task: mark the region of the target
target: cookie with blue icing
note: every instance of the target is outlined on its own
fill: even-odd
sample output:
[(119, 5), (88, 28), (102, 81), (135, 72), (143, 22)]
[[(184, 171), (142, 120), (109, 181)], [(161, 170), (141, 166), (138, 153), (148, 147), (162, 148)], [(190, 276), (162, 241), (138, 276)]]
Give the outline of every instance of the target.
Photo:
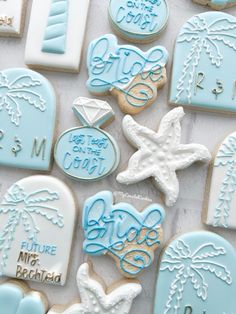
[(110, 22), (115, 32), (122, 37), (132, 42), (141, 43), (146, 43), (154, 41), (163, 30), (166, 26), (168, 20), (169, 14), (169, 10), (167, 0), (145, 0), (147, 1), (139, 0), (134, 1), (118, 0), (110, 0), (109, 7), (109, 16)]
[(48, 309), (48, 303), (46, 297), (42, 293), (35, 291), (29, 289), (27, 285), (23, 282), (19, 281), (8, 281), (0, 285), (0, 310), (2, 314), (46, 314)]
[(74, 113), (81, 122), (83, 126), (70, 129), (61, 134), (56, 143), (54, 153), (54, 157), (56, 162), (59, 167), (65, 174), (74, 179), (86, 181), (94, 181), (102, 179), (114, 172), (118, 166), (120, 158), (120, 153), (119, 148), (114, 138), (108, 133), (101, 129), (101, 127), (110, 122), (114, 117), (114, 112), (108, 103), (100, 100), (79, 97), (74, 101), (73, 108)]
[(154, 314), (210, 314), (235, 313), (235, 307), (236, 271), (235, 265), (236, 261), (236, 254), (235, 250), (230, 243), (220, 236), (214, 233), (203, 231), (195, 231), (197, 232), (187, 233), (176, 238), (170, 242), (164, 251), (161, 259), (156, 287), (156, 297), (155, 301)]
[(107, 34), (91, 42), (88, 49), (87, 62), (89, 77), (87, 84), (87, 88), (92, 94), (103, 95), (110, 93), (115, 96), (122, 111), (131, 114), (137, 114), (154, 103), (158, 95), (158, 90), (164, 86), (166, 82), (166, 66), (168, 59), (168, 52), (163, 46), (156, 46), (145, 52), (134, 46), (128, 45), (118, 45), (117, 38), (113, 35)]
[(84, 252), (90, 255), (98, 256), (106, 254), (115, 259), (118, 270), (126, 277), (130, 278), (138, 276), (144, 270), (151, 265), (154, 259), (154, 251), (161, 245), (163, 232), (161, 225), (165, 218), (165, 212), (161, 205), (157, 204), (152, 204), (140, 212), (134, 208), (131, 204), (125, 203), (114, 203), (112, 192), (106, 191), (102, 191), (86, 200), (83, 210), (83, 226), (85, 239), (83, 245)]
[(222, 12), (206, 12), (192, 17), (183, 26), (177, 38), (174, 56), (170, 94), (170, 103), (176, 105), (183, 105), (192, 108), (210, 111), (217, 111), (225, 113), (236, 113), (236, 83), (234, 71), (232, 71), (232, 61), (236, 56), (236, 17)]
[(39, 73), (23, 68), (12, 68), (0, 72), (0, 165), (20, 168), (49, 171), (51, 163), (51, 155), (54, 133), (56, 117), (56, 98), (54, 90), (49, 81)]
[(202, 4), (203, 5), (207, 5), (214, 9), (219, 10), (234, 6), (235, 4), (236, 6), (236, 1), (234, 0), (192, 0), (196, 3)]

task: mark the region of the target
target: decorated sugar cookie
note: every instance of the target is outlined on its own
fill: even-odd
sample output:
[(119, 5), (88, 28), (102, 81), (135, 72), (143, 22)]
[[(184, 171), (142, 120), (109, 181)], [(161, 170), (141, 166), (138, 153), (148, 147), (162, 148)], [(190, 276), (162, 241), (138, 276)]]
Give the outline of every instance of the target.
[(13, 184), (5, 194), (0, 204), (0, 217), (1, 221), (0, 232), (0, 275), (21, 279), (41, 282), (46, 284), (65, 285), (75, 221), (75, 203), (72, 194), (69, 189), (64, 183), (53, 177), (47, 176), (31, 176), (23, 179)]
[(154, 314), (211, 314), (231, 314), (235, 313), (235, 307), (236, 271), (235, 265), (236, 261), (236, 256), (235, 249), (224, 239), (217, 234), (203, 231), (199, 231), (185, 234), (173, 240), (165, 249), (162, 256), (156, 288), (156, 294)]
[(207, 189), (206, 198), (208, 202), (205, 209), (204, 214), (204, 221), (209, 225), (216, 227), (236, 229), (236, 213), (235, 209), (236, 195), (235, 193), (236, 189), (236, 131), (227, 136), (216, 152), (216, 155), (214, 161), (211, 166), (209, 173), (209, 183)]
[(214, 9), (219, 10), (234, 6), (235, 4), (236, 6), (236, 0), (192, 0), (195, 2), (203, 5), (207, 5)]
[(109, 9), (109, 16), (111, 24), (115, 31), (120, 35), (126, 39), (132, 42), (143, 43), (154, 41), (162, 30), (165, 28), (168, 20), (169, 11), (167, 1), (165, 0), (149, 0), (145, 1), (141, 0), (134, 1), (118, 0), (110, 0)]
[(117, 176), (117, 181), (127, 185), (136, 183), (144, 180), (150, 177), (153, 178), (155, 186), (165, 195), (165, 202), (167, 206), (173, 206), (177, 200), (179, 193), (179, 184), (176, 171), (184, 169), (188, 167), (197, 161), (207, 162), (212, 158), (208, 150), (205, 146), (198, 144), (180, 144), (181, 132), (181, 126), (180, 122), (184, 115), (183, 107), (178, 107), (169, 112), (162, 118), (159, 129), (157, 133), (135, 122), (131, 116), (125, 116), (123, 120), (123, 131), (126, 137), (138, 150), (129, 160), (128, 168)]
[(48, 70), (52, 69), (57, 71), (74, 72), (78, 72), (79, 70), (81, 56), (82, 52), (86, 23), (90, 0), (33, 0), (31, 15), (26, 46), (25, 61), (28, 66), (34, 68), (42, 68)]
[(76, 303), (66, 308), (61, 306), (56, 306), (51, 309), (48, 314), (76, 314), (89, 313), (110, 314), (108, 313), (117, 314), (129, 314), (133, 302), (136, 297), (141, 293), (142, 289), (141, 285), (137, 282), (133, 282), (129, 281), (125, 282), (124, 279), (121, 283), (116, 283), (116, 288), (110, 291), (106, 292), (103, 286), (100, 282), (102, 280), (96, 275), (95, 279), (92, 270), (87, 263), (83, 263), (80, 267), (77, 274), (77, 284), (80, 295), (81, 303)]
[(91, 42), (88, 51), (87, 63), (89, 75), (87, 86), (88, 90), (93, 94), (98, 94), (103, 95), (109, 92), (117, 98), (119, 106), (123, 112), (131, 114), (137, 114), (156, 101), (158, 90), (166, 84), (166, 66), (168, 58), (168, 53), (164, 47), (158, 46), (152, 48), (146, 52), (144, 52), (134, 46), (123, 45), (123, 46), (118, 45), (117, 38), (113, 35), (109, 34), (101, 37)]
[(109, 175), (116, 170), (119, 163), (120, 155), (118, 146), (114, 139), (106, 132), (99, 128), (114, 118), (114, 112), (108, 103), (103, 101), (81, 97), (80, 97), (74, 101), (73, 109), (74, 113), (81, 122), (83, 126), (70, 129), (64, 132), (57, 141), (54, 154), (55, 160), (60, 169), (69, 176), (75, 179), (81, 180), (92, 181), (101, 179)]
[(46, 298), (43, 294), (36, 291), (30, 290), (26, 284), (20, 281), (8, 281), (0, 285), (0, 309), (2, 314), (46, 314), (48, 309), (48, 303)]
[(54, 133), (56, 114), (56, 98), (53, 88), (47, 79), (41, 75), (33, 71), (21, 68), (12, 68), (0, 72), (0, 165), (39, 170), (50, 170), (51, 154)]
[(25, 13), (26, 7), (26, 0), (0, 0), (0, 36), (4, 36), (21, 37), (22, 35), (24, 24)]
[(144, 270), (151, 265), (154, 259), (154, 251), (161, 245), (162, 239), (162, 230), (161, 225), (165, 217), (165, 210), (158, 204), (152, 204), (141, 212), (137, 211), (132, 205), (125, 203), (114, 204), (113, 196), (111, 192), (107, 191), (103, 191), (87, 199), (84, 205), (83, 214), (83, 225), (85, 240), (83, 246), (85, 253), (92, 255), (100, 255), (107, 254), (114, 258), (118, 269), (125, 277), (130, 278), (138, 276)]
[(195, 108), (210, 111), (220, 111), (225, 113), (236, 112), (236, 82), (234, 72), (232, 69), (232, 61), (236, 56), (236, 45), (235, 41), (236, 33), (236, 18), (222, 12), (208, 12), (194, 16), (184, 24), (177, 38), (173, 64), (171, 90), (170, 95), (170, 102), (173, 104), (186, 106), (190, 108)]

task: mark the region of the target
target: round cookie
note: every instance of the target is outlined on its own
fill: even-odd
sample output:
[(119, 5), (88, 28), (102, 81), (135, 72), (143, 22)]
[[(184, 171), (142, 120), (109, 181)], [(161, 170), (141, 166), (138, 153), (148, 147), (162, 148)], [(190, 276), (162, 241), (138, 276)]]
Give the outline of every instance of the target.
[(167, 113), (162, 119), (159, 127), (159, 131), (155, 132), (146, 127), (140, 125), (130, 116), (125, 116), (123, 120), (123, 131), (126, 138), (132, 145), (138, 149), (129, 160), (128, 168), (117, 176), (117, 182), (128, 185), (137, 183), (151, 177), (155, 185), (165, 196), (165, 202), (167, 206), (173, 206), (178, 199), (179, 191), (179, 184), (176, 171), (184, 169), (188, 167), (197, 161), (208, 162), (211, 158), (209, 151), (205, 146), (198, 144), (180, 144), (181, 134), (181, 121), (184, 115), (183, 107), (178, 107)]
[(143, 271), (152, 264), (154, 257), (154, 253), (162, 244), (163, 234), (161, 225), (165, 218), (165, 210), (158, 204), (152, 204), (142, 211), (138, 211), (131, 205), (127, 203), (120, 203), (114, 204), (113, 196), (111, 192), (107, 191), (102, 191), (86, 200), (83, 211), (83, 227), (85, 240), (83, 246), (85, 253), (96, 256), (107, 254), (113, 258), (119, 271), (127, 278), (133, 278), (138, 276)]
[(21, 180), (12, 185), (5, 194), (0, 204), (0, 217), (1, 221), (0, 234), (0, 276), (6, 276), (20, 279), (36, 281), (46, 284), (65, 285), (74, 229), (76, 214), (75, 202), (72, 194), (68, 187), (61, 181), (53, 177), (40, 175), (28, 177)]
[(192, 0), (196, 3), (203, 5), (207, 5), (213, 9), (218, 10), (220, 10), (231, 7), (236, 5), (236, 0)]
[(166, 26), (168, 20), (169, 14), (169, 10), (167, 0), (138, 0), (134, 1), (120, 0), (110, 0), (109, 7), (109, 18), (111, 25), (116, 33), (129, 41), (136, 43), (148, 43), (154, 41), (163, 30)]
[(76, 116), (81, 122), (83, 126), (70, 129), (63, 133), (56, 142), (54, 154), (55, 160), (59, 168), (67, 175), (74, 179), (88, 181), (94, 181), (99, 180), (109, 175), (116, 170), (120, 159), (120, 152), (117, 144), (111, 135), (99, 128), (104, 125), (114, 118), (114, 112), (108, 103), (103, 101), (81, 97), (80, 97), (74, 101), (73, 110)]
[(0, 72), (0, 165), (28, 169), (48, 171), (51, 165), (51, 154), (53, 142), (56, 117), (56, 98), (54, 90), (49, 81), (39, 73), (23, 68), (11, 68)]
[(107, 34), (91, 42), (88, 49), (87, 62), (89, 77), (86, 85), (90, 93), (97, 95), (104, 95), (110, 93), (117, 98), (118, 103), (122, 111), (129, 114), (137, 114), (155, 102), (158, 95), (158, 90), (164, 86), (167, 80), (166, 75), (166, 66), (168, 59), (168, 52), (163, 46), (156, 46), (145, 52), (134, 46), (128, 45), (118, 45), (117, 38), (113, 35)]
[(236, 254), (235, 250), (230, 243), (220, 236), (214, 233), (203, 231), (198, 231), (184, 234), (172, 240), (163, 251), (160, 263), (156, 289), (155, 305), (153, 314), (206, 314), (210, 313), (215, 314), (230, 313), (234, 313), (236, 304), (235, 298), (236, 280), (236, 270), (235, 266), (236, 260)]
[(77, 275), (77, 284), (81, 299), (80, 303), (75, 303), (70, 306), (65, 307), (63, 306), (54, 306), (47, 314), (58, 314), (93, 313), (106, 314), (110, 313), (115, 314), (129, 314), (131, 309), (132, 304), (135, 298), (141, 293), (142, 289), (141, 285), (137, 282), (124, 280), (118, 282), (109, 289), (105, 289), (101, 279), (97, 275), (93, 273), (92, 266), (84, 262), (79, 268)]

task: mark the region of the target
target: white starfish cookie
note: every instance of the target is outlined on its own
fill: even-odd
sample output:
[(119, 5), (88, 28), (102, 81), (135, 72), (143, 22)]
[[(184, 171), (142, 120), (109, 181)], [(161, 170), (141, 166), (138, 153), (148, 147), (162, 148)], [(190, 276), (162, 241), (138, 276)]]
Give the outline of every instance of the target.
[(130, 158), (127, 170), (121, 173), (117, 177), (117, 181), (127, 185), (136, 183), (146, 179), (152, 177), (157, 188), (163, 192), (165, 196), (165, 202), (167, 206), (173, 206), (177, 200), (179, 193), (179, 183), (175, 171), (187, 168), (192, 164), (197, 161), (207, 162), (211, 159), (211, 155), (205, 146), (198, 144), (180, 144), (181, 134), (181, 127), (180, 122), (184, 115), (183, 107), (178, 107), (167, 113), (161, 121), (159, 129), (157, 133), (135, 122), (131, 116), (126, 115), (123, 120), (123, 130), (126, 137), (132, 145), (138, 148), (138, 151)]
[(50, 310), (48, 314), (58, 314), (56, 313), (65, 314), (129, 314), (134, 298), (141, 293), (142, 289), (141, 285), (136, 282), (127, 281), (129, 282), (121, 285), (110, 293), (106, 294), (105, 290), (101, 284), (90, 276), (89, 264), (85, 263), (80, 266), (77, 275), (77, 283), (80, 294), (81, 299), (81, 303), (76, 303), (66, 309), (63, 310), (61, 306), (55, 306)]

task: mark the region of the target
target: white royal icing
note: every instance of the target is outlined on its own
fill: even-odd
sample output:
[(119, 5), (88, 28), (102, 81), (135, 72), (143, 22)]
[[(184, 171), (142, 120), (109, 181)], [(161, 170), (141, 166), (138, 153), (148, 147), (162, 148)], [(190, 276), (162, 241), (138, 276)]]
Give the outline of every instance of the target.
[(0, 0), (0, 36), (2, 35), (6, 35), (18, 37), (21, 36), (23, 28), (23, 23), (22, 19), (24, 18), (23, 12), (24, 8), (25, 0)]
[(206, 223), (215, 227), (219, 227), (232, 229), (236, 229), (236, 213), (235, 209), (236, 195), (236, 154), (236, 131), (227, 136), (219, 148), (216, 155), (212, 169), (211, 184), (210, 182), (209, 194), (208, 211), (206, 219)]
[(208, 150), (205, 146), (198, 144), (180, 144), (181, 134), (181, 127), (180, 122), (184, 115), (183, 107), (179, 107), (167, 113), (161, 121), (158, 133), (136, 123), (132, 117), (128, 115), (123, 118), (123, 130), (126, 137), (132, 145), (138, 148), (138, 151), (130, 158), (127, 170), (121, 173), (117, 177), (117, 182), (125, 184), (133, 184), (144, 180), (150, 177), (154, 178), (154, 184), (165, 194), (165, 202), (167, 206), (173, 206), (178, 198), (179, 190), (179, 183), (175, 171), (187, 168), (192, 164), (197, 161), (207, 162), (212, 158)]
[(77, 283), (80, 294), (81, 299), (81, 303), (74, 304), (68, 308), (62, 313), (59, 309), (59, 313), (55, 307), (50, 310), (48, 314), (54, 314), (58, 313), (65, 314), (84, 314), (88, 313), (105, 314), (129, 314), (134, 298), (141, 293), (142, 288), (140, 284), (134, 282), (130, 282), (126, 284), (123, 284), (107, 295), (104, 290), (103, 286), (96, 280), (92, 278), (89, 273), (89, 266), (86, 262), (80, 266), (77, 275)]
[(75, 203), (71, 191), (64, 183), (53, 177), (39, 175), (25, 178), (12, 185), (5, 194), (0, 204), (0, 275), (21, 279), (30, 280), (53, 284), (61, 285), (65, 284), (75, 221)]
[(60, 71), (78, 72), (80, 63), (86, 24), (88, 10), (90, 0), (65, 0), (61, 1), (55, 0), (33, 0), (32, 9), (27, 40), (25, 56), (25, 62), (28, 66), (37, 68), (54, 69)]

